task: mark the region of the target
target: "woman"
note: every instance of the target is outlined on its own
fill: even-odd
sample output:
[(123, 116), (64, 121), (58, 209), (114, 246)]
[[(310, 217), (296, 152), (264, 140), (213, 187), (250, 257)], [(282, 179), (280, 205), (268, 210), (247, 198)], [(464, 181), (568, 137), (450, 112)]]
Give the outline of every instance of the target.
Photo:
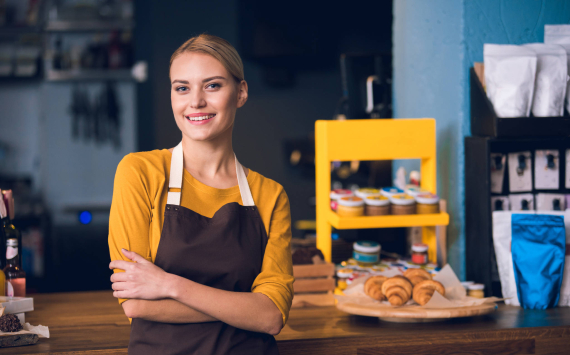
[(110, 219), (109, 236), (113, 289), (127, 316), (132, 319), (129, 353), (138, 354), (278, 354), (274, 337), (286, 323), (293, 295), (293, 282), (290, 246), (290, 215), (288, 198), (281, 185), (239, 164), (232, 147), (232, 132), (236, 110), (244, 105), (248, 96), (248, 86), (244, 79), (242, 62), (236, 50), (227, 41), (215, 36), (202, 34), (189, 40), (172, 54), (170, 65), (171, 103), (176, 123), (182, 134), (182, 141), (175, 148), (128, 154), (120, 163), (116, 173)]

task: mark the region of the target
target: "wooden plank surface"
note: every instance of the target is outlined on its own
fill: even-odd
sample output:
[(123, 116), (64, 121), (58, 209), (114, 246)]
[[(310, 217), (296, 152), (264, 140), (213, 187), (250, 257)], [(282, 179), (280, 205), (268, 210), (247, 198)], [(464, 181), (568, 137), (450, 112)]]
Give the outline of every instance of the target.
[[(534, 339), (535, 354), (548, 354), (565, 353), (570, 343), (570, 308), (559, 308), (542, 311), (527, 310), (503, 305), (494, 313), (477, 317), (453, 319), (437, 323), (417, 324), (404, 324), (384, 322), (377, 318), (352, 315), (342, 312), (333, 306), (291, 309), (288, 323), (276, 337), (281, 355), (294, 354), (374, 354), (384, 348), (390, 348), (395, 354), (413, 350), (420, 345), (424, 353), (445, 353), (446, 349), (470, 349), (472, 345), (479, 353), (493, 353), (494, 347), (524, 350), (530, 348), (528, 340)], [(49, 339), (42, 338), (34, 345), (0, 349), (0, 354), (37, 354), (41, 353), (60, 354), (127, 354), (130, 324), (110, 291), (33, 295), (36, 310), (26, 314), (26, 320), (34, 325), (41, 324), (49, 327), (51, 335)]]

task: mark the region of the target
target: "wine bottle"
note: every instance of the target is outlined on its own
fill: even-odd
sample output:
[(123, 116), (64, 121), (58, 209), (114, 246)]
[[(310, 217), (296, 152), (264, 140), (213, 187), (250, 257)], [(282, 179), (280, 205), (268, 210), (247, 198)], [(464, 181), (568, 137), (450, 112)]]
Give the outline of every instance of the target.
[(22, 245), (23, 247), (21, 232), (13, 225), (12, 221), (15, 215), (14, 200), (12, 190), (2, 190), (2, 198), (7, 211), (7, 216), (5, 220), (3, 217), (1, 227), (5, 230), (6, 238), (2, 243), (3, 246), (5, 246), (5, 241), (10, 238), (15, 238), (18, 242), (18, 255), (22, 256)]
[(26, 277), (25, 273), (21, 268), (21, 261), (20, 256), (18, 253), (18, 240), (14, 238), (9, 238), (6, 242), (6, 254), (7, 264), (3, 271), (4, 271), (6, 282), (5, 281), (6, 297), (26, 297)]
[[(0, 242), (2, 246), (0, 249), (0, 296), (6, 296), (5, 287), (5, 280), (6, 282), (5, 274), (3, 270), (6, 264), (6, 258), (5, 247), (7, 238), (4, 229), (0, 225)], [(0, 220), (3, 220), (8, 214), (3, 199), (0, 199)]]

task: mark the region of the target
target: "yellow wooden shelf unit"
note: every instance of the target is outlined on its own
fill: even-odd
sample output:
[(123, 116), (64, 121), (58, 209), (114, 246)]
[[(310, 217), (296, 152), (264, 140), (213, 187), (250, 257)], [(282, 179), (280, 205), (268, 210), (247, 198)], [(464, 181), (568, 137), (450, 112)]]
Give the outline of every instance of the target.
[(340, 217), (330, 209), (331, 173), (331, 161), (365, 161), (407, 159), (421, 159), (421, 187), (436, 194), (436, 119), (426, 118), (424, 119), (371, 119), (336, 121), (317, 120), (315, 126), (315, 136), (316, 192), (317, 214), (316, 218), (317, 246), (323, 253), (327, 261), (331, 262), (331, 235), (332, 227), (339, 229), (385, 228), (423, 226), (422, 234), (423, 242), (429, 246), (428, 257), (431, 262), (437, 262), (437, 243), (436, 226), (445, 226), (449, 224), (449, 214), (442, 212), (435, 214), (398, 216), (394, 215), (384, 216)]

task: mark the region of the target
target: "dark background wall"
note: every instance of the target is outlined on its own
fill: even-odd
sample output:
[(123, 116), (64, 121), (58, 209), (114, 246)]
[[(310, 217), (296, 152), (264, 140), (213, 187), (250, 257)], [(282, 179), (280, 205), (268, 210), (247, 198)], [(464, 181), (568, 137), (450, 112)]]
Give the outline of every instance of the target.
[[(329, 2), (325, 6), (305, 1), (293, 0), (278, 6), (266, 1), (249, 0), (195, 1), (179, 1), (161, 2), (142, 0), (136, 2), (136, 29), (135, 34), (138, 59), (147, 60), (149, 64), (149, 80), (138, 87), (139, 150), (160, 149), (176, 145), (182, 137), (176, 126), (171, 112), (168, 73), (170, 56), (183, 42), (195, 35), (204, 32), (222, 37), (234, 45), (244, 60), (245, 77), (249, 87), (249, 99), (245, 106), (237, 111), (234, 133), (234, 150), (244, 165), (282, 184), (290, 197), (292, 220), (313, 219), (315, 213), (308, 200), (314, 195), (314, 179), (307, 177), (288, 165), (283, 147), (285, 139), (302, 138), (312, 135), (315, 120), (332, 118), (342, 93), (339, 60), (340, 53), (376, 52), (391, 53), (392, 1), (354, 1), (349, 4)], [(259, 27), (282, 41), (276, 49), (284, 49), (285, 54), (297, 51), (298, 55), (267, 55), (263, 58), (251, 48)], [(280, 85), (270, 85), (267, 81), (268, 75), (279, 75), (284, 73), (292, 75), (293, 79)], [(269, 48), (270, 40), (261, 48)]]

